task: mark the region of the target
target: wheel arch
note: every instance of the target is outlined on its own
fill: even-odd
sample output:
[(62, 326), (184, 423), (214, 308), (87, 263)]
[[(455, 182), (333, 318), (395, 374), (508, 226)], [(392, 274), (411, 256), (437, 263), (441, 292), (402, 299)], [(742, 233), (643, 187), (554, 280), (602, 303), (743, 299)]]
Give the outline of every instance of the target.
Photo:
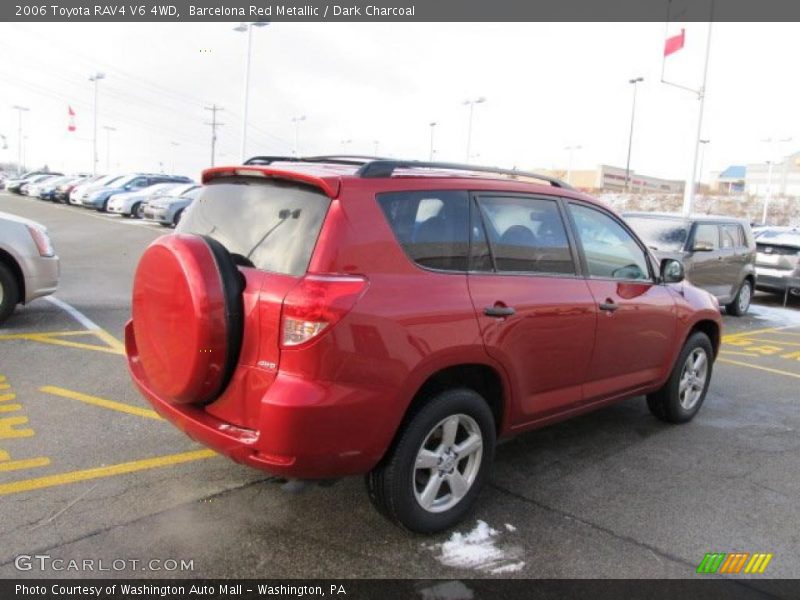
[(14, 276), (19, 287), (19, 303), (24, 304), (26, 296), (25, 281), (24, 275), (20, 266), (16, 259), (8, 252), (0, 247), (0, 262), (9, 268)]
[(704, 319), (695, 323), (690, 330), (684, 341), (684, 344), (695, 332), (701, 332), (708, 336), (711, 342), (715, 359), (718, 354), (721, 343), (721, 333), (719, 325), (715, 321), (708, 319)]

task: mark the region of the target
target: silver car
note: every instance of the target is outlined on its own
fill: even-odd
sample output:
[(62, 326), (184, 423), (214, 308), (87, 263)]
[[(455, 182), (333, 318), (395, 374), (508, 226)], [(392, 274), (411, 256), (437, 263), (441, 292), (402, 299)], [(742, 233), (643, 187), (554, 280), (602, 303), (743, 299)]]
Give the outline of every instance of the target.
[(179, 223), (184, 211), (200, 194), (203, 186), (191, 185), (179, 195), (171, 195), (155, 199), (149, 202), (144, 209), (144, 218), (150, 221), (154, 221), (166, 227), (170, 226), (175, 227)]
[(4, 322), (12, 313), (17, 304), (25, 304), (36, 298), (55, 292), (59, 278), (59, 260), (45, 227), (39, 223), (9, 214), (0, 212), (0, 323)]
[(785, 303), (789, 294), (793, 296), (800, 296), (800, 227), (769, 227), (760, 231), (756, 237), (757, 254), (756, 263), (756, 269), (758, 277), (756, 286), (758, 290), (783, 294)]

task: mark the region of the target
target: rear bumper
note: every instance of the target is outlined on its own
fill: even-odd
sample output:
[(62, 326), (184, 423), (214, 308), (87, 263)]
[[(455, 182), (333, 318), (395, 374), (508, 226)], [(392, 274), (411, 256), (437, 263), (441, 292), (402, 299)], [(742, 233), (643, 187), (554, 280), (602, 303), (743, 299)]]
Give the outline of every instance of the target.
[[(258, 401), (257, 428), (251, 429), (237, 426), (215, 417), (201, 405), (173, 404), (160, 397), (149, 387), (139, 359), (132, 323), (128, 321), (125, 330), (125, 341), (129, 370), (135, 384), (158, 413), (194, 440), (240, 463), (284, 477), (303, 479), (328, 479), (369, 472), (377, 463), (390, 443), (395, 427), (388, 427), (381, 413), (390, 391), (368, 390), (332, 383), (318, 383), (279, 373)], [(252, 389), (238, 389), (239, 393), (253, 393)]]
[(766, 291), (774, 291), (783, 292), (788, 289), (800, 289), (800, 277), (792, 277), (792, 271), (781, 271), (777, 269), (772, 269), (758, 268), (757, 272), (756, 289)]
[(58, 256), (48, 257), (37, 256), (26, 260), (23, 269), (25, 276), (25, 303), (29, 302), (36, 298), (51, 294), (56, 291), (58, 284), (60, 272), (60, 261)]

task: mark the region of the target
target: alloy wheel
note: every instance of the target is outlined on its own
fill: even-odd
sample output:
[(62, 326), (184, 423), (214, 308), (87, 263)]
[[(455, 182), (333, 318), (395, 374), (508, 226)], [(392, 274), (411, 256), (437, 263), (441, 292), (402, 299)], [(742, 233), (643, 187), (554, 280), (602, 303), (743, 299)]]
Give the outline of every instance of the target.
[(691, 352), (685, 361), (681, 375), (679, 385), (679, 400), (681, 407), (685, 410), (690, 410), (695, 406), (702, 396), (706, 383), (708, 375), (708, 357), (704, 349), (698, 347)]

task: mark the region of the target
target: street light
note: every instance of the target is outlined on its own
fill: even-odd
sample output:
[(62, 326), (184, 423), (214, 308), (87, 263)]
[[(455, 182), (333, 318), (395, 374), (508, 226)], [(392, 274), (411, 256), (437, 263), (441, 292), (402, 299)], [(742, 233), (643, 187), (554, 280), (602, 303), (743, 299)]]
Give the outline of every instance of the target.
[(699, 170), (697, 178), (697, 185), (698, 187), (702, 184), (703, 166), (704, 161), (705, 149), (706, 144), (710, 143), (710, 139), (700, 139), (699, 142), (701, 145), (701, 150), (700, 159)]
[(305, 115), (298, 116), (292, 117), (291, 121), (294, 125), (295, 132), (294, 149), (294, 155), (299, 157), (299, 124), (307, 119)]
[(769, 144), (769, 154), (770, 158), (767, 162), (768, 166), (768, 173), (767, 190), (762, 213), (762, 224), (766, 224), (769, 204), (771, 200), (772, 190), (772, 177), (774, 160), (773, 160), (775, 152), (774, 147), (775, 143), (787, 143), (792, 141), (791, 137), (776, 140), (771, 137), (761, 141)]
[(177, 142), (171, 140), (170, 145), (172, 148), (171, 172), (173, 175), (176, 174), (175, 164), (175, 160), (176, 148), (181, 145)]
[(89, 77), (89, 81), (94, 83), (93, 130), (93, 155), (92, 174), (96, 175), (98, 159), (97, 144), (97, 119), (98, 111), (97, 107), (98, 103), (98, 82), (106, 77), (103, 72), (97, 72), (97, 73)]
[(17, 105), (15, 105), (11, 108), (18, 111), (18, 175), (22, 174), (23, 159), (22, 156), (23, 153), (22, 148), (23, 144), (22, 125), (22, 112), (28, 112), (29, 108)]
[(471, 99), (465, 100), (462, 104), (469, 107), (469, 115), (468, 130), (466, 150), (466, 162), (470, 163), (472, 130), (474, 107), (477, 104), (482, 104), (488, 100), (482, 96), (475, 99)]
[(263, 22), (242, 23), (232, 30), (239, 32), (247, 33), (247, 46), (245, 60), (245, 70), (244, 81), (243, 104), (242, 130), (241, 139), (241, 162), (244, 163), (247, 158), (246, 153), (246, 137), (248, 113), (249, 91), (250, 61), (251, 61), (252, 27), (264, 27), (268, 25), (268, 22)]
[(572, 167), (573, 151), (582, 149), (582, 145), (571, 145), (566, 147), (563, 149), (568, 150), (569, 154), (568, 162), (568, 166), (566, 175), (567, 183), (571, 183), (571, 173)]
[(436, 122), (429, 122), (430, 132), (430, 144), (429, 161), (432, 162), (435, 154), (434, 143), (434, 136), (435, 128), (438, 123)]
[(635, 116), (636, 98), (637, 84), (644, 81), (643, 77), (637, 77), (629, 80), (629, 84), (633, 85), (633, 94), (631, 118), (630, 127), (629, 140), (625, 176), (625, 191), (627, 192), (629, 188), (630, 176), (630, 166), (634, 125)]
[(107, 152), (106, 163), (107, 166), (106, 171), (108, 174), (111, 171), (110, 166), (110, 133), (116, 131), (116, 128), (107, 125), (102, 127), (107, 133), (107, 144), (106, 148)]

